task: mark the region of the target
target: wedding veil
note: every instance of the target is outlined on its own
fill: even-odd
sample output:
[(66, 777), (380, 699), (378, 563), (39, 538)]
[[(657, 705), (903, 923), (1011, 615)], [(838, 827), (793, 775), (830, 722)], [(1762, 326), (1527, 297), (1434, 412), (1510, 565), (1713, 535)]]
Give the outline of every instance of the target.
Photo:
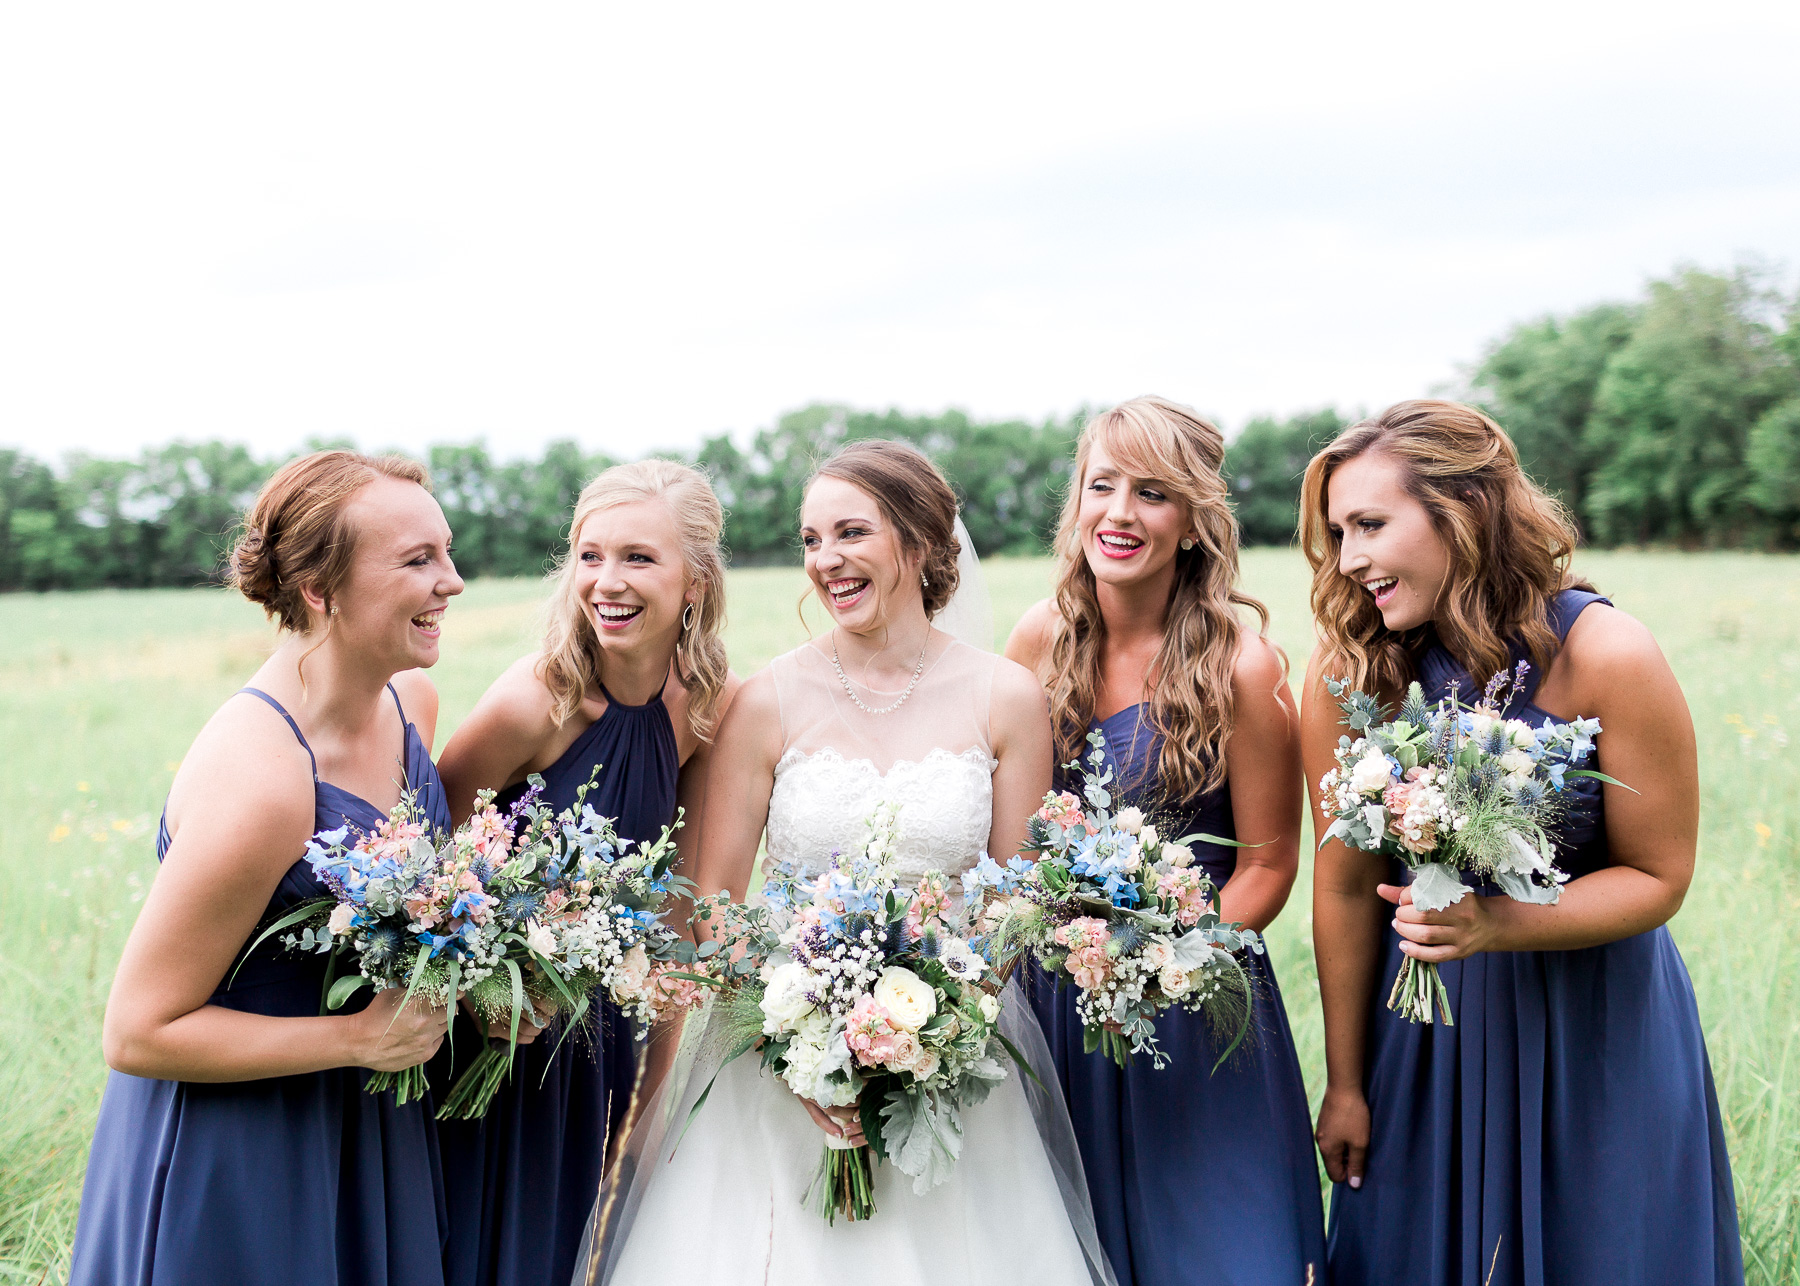
[(994, 652), (994, 628), (991, 601), (979, 560), (968, 532), (959, 514), (955, 522), (954, 533), (960, 547), (957, 563), (958, 587), (951, 599), (938, 613), (932, 622), (935, 627), (983, 651)]

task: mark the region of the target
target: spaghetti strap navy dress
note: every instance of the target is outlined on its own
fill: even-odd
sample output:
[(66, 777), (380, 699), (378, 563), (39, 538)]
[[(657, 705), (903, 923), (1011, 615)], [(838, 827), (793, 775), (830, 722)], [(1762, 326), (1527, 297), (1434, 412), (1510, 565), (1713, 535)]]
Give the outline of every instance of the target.
[[(517, 1051), (512, 1075), (481, 1119), (438, 1123), (448, 1188), (451, 1235), (448, 1269), (450, 1286), (533, 1286), (570, 1281), (584, 1230), (601, 1183), (606, 1139), (626, 1111), (635, 1082), (638, 1047), (628, 1020), (604, 1002), (565, 1040), (555, 1026)], [(661, 694), (642, 706), (624, 706), (602, 688), (607, 707), (544, 774), (542, 801), (558, 812), (575, 805), (577, 792), (594, 778), (584, 802), (601, 816), (613, 818), (620, 837), (649, 844), (674, 818), (680, 761), (675, 732)], [(527, 788), (523, 783), (500, 792), (495, 802), (504, 812)], [(449, 1070), (441, 1054), (434, 1081), (442, 1094)], [(471, 1052), (458, 1041), (457, 1060)]]
[[(1414, 1025), (1384, 1004), (1402, 958), (1392, 925), (1385, 928), (1383, 969), (1370, 1016), (1365, 1090), (1371, 1114), (1371, 1138), (1363, 1186), (1333, 1190), (1329, 1251), (1335, 1286), (1407, 1283), (1412, 1286), (1739, 1286), (1744, 1276), (1732, 1184), (1721, 1119), (1690, 978), (1666, 926), (1600, 946), (1580, 950), (1482, 953), (1440, 966), (1456, 1025)], [(1601, 786), (1595, 779), (1569, 779), (1574, 800), (1558, 837), (1559, 864), (1575, 879), (1609, 864)], [(1441, 699), (1454, 681), (1464, 695), (1482, 689), (1440, 645), (1421, 656), (1418, 676), (1428, 700)], [(1552, 623), (1560, 640), (1598, 594), (1565, 589), (1552, 601)], [(1554, 717), (1534, 704), (1536, 672), (1505, 714), (1536, 724)], [(1595, 765), (1603, 770), (1608, 735), (1602, 730)]]
[[(1254, 996), (1251, 1032), (1225, 1065), (1212, 1072), (1221, 1050), (1200, 1016), (1173, 1008), (1157, 1019), (1157, 1037), (1172, 1060), (1159, 1071), (1141, 1056), (1120, 1070), (1105, 1053), (1083, 1053), (1083, 1031), (1071, 988), (1056, 989), (1048, 974), (1031, 965), (1030, 994), (1050, 1046), (1080, 1149), (1099, 1234), (1121, 1286), (1300, 1286), (1324, 1283), (1324, 1222), (1305, 1086), (1277, 980), (1266, 954), (1246, 959)], [(1229, 789), (1224, 783), (1183, 804), (1158, 804), (1156, 768), (1161, 742), (1137, 705), (1093, 725), (1103, 734), (1121, 796), (1145, 809), (1161, 834), (1176, 838), (1198, 832), (1235, 839)], [(1216, 886), (1223, 887), (1237, 865), (1234, 847), (1195, 842), (1192, 850)]]
[[(225, 1083), (176, 1082), (110, 1072), (89, 1158), (72, 1258), (70, 1286), (292, 1286), (442, 1286), (447, 1222), (430, 1099), (397, 1107), (393, 1094), (367, 1095), (362, 1068), (338, 1068), (313, 1073)], [(255, 949), (208, 1003), (243, 1012), (300, 1018), (320, 1014), (327, 957), (287, 952), (273, 939)], [(314, 760), (315, 830), (379, 827), (384, 816), (366, 800), (318, 778)], [(435, 826), (450, 827), (442, 788), (427, 750), (403, 710), (406, 780)], [(267, 908), (269, 918), (329, 892), (302, 858), (285, 873)], [(245, 688), (279, 712), (312, 756), (295, 720), (267, 693)], [(165, 856), (170, 837), (164, 824), (158, 834), (158, 860)], [(368, 1004), (367, 993), (345, 1008)]]

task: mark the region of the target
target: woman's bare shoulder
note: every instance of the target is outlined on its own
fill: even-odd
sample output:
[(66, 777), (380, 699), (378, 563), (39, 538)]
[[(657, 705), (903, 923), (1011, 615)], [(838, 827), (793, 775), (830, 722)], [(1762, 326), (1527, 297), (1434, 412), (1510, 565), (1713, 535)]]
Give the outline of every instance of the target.
[(1056, 623), (1060, 619), (1053, 599), (1046, 598), (1032, 605), (1022, 616), (1009, 635), (1005, 651), (1006, 657), (1034, 672), (1039, 671), (1050, 649)]

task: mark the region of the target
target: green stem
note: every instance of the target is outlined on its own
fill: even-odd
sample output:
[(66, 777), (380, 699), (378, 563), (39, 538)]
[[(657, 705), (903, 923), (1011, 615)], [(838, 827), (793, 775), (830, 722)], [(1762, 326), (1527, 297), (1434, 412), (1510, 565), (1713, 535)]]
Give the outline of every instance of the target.
[(365, 1082), (365, 1091), (371, 1094), (377, 1094), (392, 1090), (396, 1091), (396, 1104), (402, 1105), (423, 1099), (427, 1088), (426, 1074), (423, 1065), (417, 1065), (397, 1072), (376, 1072), (371, 1074)]
[(438, 1120), (475, 1119), (484, 1115), (499, 1089), (509, 1080), (512, 1064), (507, 1042), (495, 1042), (488, 1045), (459, 1077), (451, 1088), (437, 1114)]
[(876, 1209), (873, 1196), (873, 1176), (869, 1148), (865, 1146), (847, 1149), (826, 1147), (822, 1165), (824, 1181), (820, 1195), (819, 1210), (830, 1225), (840, 1213), (852, 1222), (866, 1220), (873, 1216)]

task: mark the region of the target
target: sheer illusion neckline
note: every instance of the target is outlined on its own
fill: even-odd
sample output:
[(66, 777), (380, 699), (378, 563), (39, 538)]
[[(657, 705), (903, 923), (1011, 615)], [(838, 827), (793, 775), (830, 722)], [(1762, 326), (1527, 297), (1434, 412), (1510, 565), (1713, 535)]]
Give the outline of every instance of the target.
[(981, 745), (973, 745), (957, 753), (941, 747), (934, 748), (920, 759), (896, 759), (884, 770), (876, 768), (873, 759), (866, 757), (846, 757), (834, 747), (826, 746), (814, 751), (791, 748), (780, 757), (775, 770), (777, 775), (795, 764), (808, 761), (823, 761), (834, 762), (849, 767), (865, 767), (878, 778), (886, 778), (903, 768), (917, 768), (941, 760), (964, 761), (987, 767), (991, 771), (999, 762)]

